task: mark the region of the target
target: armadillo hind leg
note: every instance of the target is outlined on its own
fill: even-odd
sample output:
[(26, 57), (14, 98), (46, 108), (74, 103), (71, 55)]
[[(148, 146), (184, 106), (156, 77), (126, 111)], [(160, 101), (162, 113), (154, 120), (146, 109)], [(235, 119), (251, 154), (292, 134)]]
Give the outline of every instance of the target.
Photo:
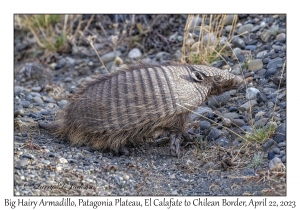
[(181, 134), (175, 133), (171, 133), (170, 138), (170, 147), (171, 155), (176, 156), (179, 158), (180, 156), (180, 146), (181, 138)]
[(129, 154), (130, 154), (128, 149), (126, 149), (128, 148), (123, 146), (116, 149), (113, 149), (112, 152), (116, 155), (122, 155), (129, 156)]

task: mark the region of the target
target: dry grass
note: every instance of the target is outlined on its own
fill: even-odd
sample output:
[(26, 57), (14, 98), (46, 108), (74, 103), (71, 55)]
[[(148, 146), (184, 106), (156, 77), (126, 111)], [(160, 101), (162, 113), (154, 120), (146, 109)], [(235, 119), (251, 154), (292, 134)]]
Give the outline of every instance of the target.
[[(81, 15), (67, 15), (45, 14), (39, 14), (37, 15), (15, 15), (15, 28), (26, 31), (28, 32), (28, 36), (32, 36), (35, 40), (39, 47), (52, 51), (58, 52), (62, 52), (68, 50), (68, 40), (77, 35), (78, 30), (73, 31), (74, 22), (81, 19)], [(79, 22), (77, 30), (80, 26)]]
[[(227, 49), (227, 43), (230, 42), (233, 36), (233, 33), (236, 27), (237, 17), (236, 14), (232, 26), (233, 26), (229, 34), (228, 40), (224, 40), (221, 33), (224, 26), (224, 21), (227, 17), (227, 15), (189, 15), (186, 23), (182, 49), (182, 63), (197, 64), (202, 64), (209, 65), (214, 62), (220, 60), (221, 56)], [(198, 18), (203, 18), (199, 27), (195, 23)]]

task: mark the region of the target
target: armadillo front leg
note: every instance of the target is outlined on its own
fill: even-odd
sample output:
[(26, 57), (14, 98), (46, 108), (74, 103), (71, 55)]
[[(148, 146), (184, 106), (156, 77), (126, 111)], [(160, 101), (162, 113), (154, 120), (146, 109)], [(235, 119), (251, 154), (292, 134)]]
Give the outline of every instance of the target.
[(175, 133), (171, 133), (170, 138), (170, 149), (171, 153), (173, 156), (177, 156), (179, 159), (180, 153), (180, 148), (181, 134)]

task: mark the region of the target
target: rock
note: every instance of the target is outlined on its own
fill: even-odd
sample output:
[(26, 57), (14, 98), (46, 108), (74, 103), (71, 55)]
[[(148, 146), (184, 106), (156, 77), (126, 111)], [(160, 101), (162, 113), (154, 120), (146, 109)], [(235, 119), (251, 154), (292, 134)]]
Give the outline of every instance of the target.
[(32, 87), (31, 90), (35, 92), (40, 92), (42, 88), (39, 86), (35, 86), (37, 87)]
[(283, 163), (286, 163), (286, 155), (284, 155), (281, 159)]
[(286, 34), (285, 33), (281, 33), (276, 36), (276, 41), (279, 42), (285, 42), (286, 40)]
[(20, 169), (21, 169), (28, 165), (28, 160), (24, 158), (25, 159), (22, 159), (16, 162), (15, 167), (15, 168)]
[(257, 93), (261, 92), (257, 89), (252, 87), (248, 88), (246, 90), (246, 99), (249, 99), (247, 100), (251, 99), (255, 99), (257, 95)]
[(156, 55), (155, 60), (158, 61), (170, 60), (171, 54), (170, 54), (166, 52), (158, 52)]
[(254, 126), (257, 127), (264, 127), (268, 121), (270, 119), (268, 118), (263, 118), (259, 120), (254, 123)]
[(142, 55), (141, 51), (139, 50), (141, 49), (135, 48), (134, 48), (130, 50), (128, 54), (128, 57), (132, 59), (140, 58)]
[(271, 36), (271, 34), (269, 30), (265, 29), (261, 34), (261, 36), (260, 36), (262, 41), (266, 43), (270, 41), (269, 40)]
[(228, 92), (225, 92), (218, 96), (210, 96), (208, 99), (208, 106), (211, 107), (218, 107), (226, 104), (227, 102), (231, 97), (230, 95), (230, 91), (226, 91)]
[(224, 137), (221, 137), (216, 140), (217, 145), (218, 143), (219, 145), (224, 147), (228, 145), (229, 141), (230, 140)]
[(121, 51), (118, 51), (117, 49), (116, 53), (116, 55), (113, 51), (108, 53), (101, 56), (102, 61), (105, 63), (107, 63), (114, 60), (116, 57), (116, 56), (120, 56), (121, 55)]
[(41, 104), (45, 103), (43, 101), (40, 97), (36, 96), (32, 98), (34, 99), (32, 100), (36, 103)]
[(234, 112), (228, 112), (230, 113), (225, 113), (223, 116), (223, 118), (234, 119), (235, 118), (239, 118), (239, 117), (238, 113)]
[(238, 20), (238, 16), (236, 15), (229, 14), (231, 15), (227, 15), (226, 18), (225, 17), (223, 23), (225, 26), (232, 25), (233, 24), (235, 16), (236, 16), (236, 23)]
[(232, 43), (233, 47), (237, 48), (244, 49), (246, 45), (244, 41), (242, 41), (244, 40), (238, 37), (235, 37), (232, 41)]
[(231, 120), (227, 118), (223, 118), (222, 123), (222, 125), (226, 127), (230, 127), (231, 125)]
[(233, 52), (233, 57), (235, 55), (237, 57), (241, 54), (242, 50), (239, 48), (237, 47), (232, 50)]
[(278, 58), (278, 57), (274, 59), (269, 61), (268, 65), (267, 66), (268, 70), (270, 68), (276, 68), (279, 66), (277, 65), (282, 65), (283, 63), (283, 59), (282, 58)]
[(262, 92), (268, 95), (274, 93), (274, 92), (278, 90), (275, 90), (277, 89), (271, 88), (265, 87), (267, 88), (264, 88)]
[(232, 25), (228, 25), (226, 26), (225, 27), (225, 31), (229, 33), (232, 29), (234, 27)]
[(93, 61), (89, 61), (87, 65), (91, 67), (93, 67), (94, 64)]
[(280, 154), (280, 149), (277, 147), (275, 147), (275, 149), (274, 147), (272, 151), (276, 154)]
[(247, 45), (245, 48), (245, 50), (248, 50), (255, 51), (257, 47), (254, 45)]
[(245, 112), (249, 112), (251, 107), (255, 107), (253, 106), (257, 105), (257, 101), (254, 99), (252, 100), (251, 100), (245, 103), (239, 107), (239, 111), (243, 112), (247, 111)]
[(276, 145), (281, 148), (282, 147), (286, 147), (286, 142), (281, 142)]
[(244, 120), (242, 119), (230, 119), (234, 127), (235, 126), (240, 127), (246, 124)]
[(245, 35), (249, 33), (250, 31), (250, 30), (255, 26), (251, 24), (247, 24), (242, 26), (238, 29), (238, 34), (244, 34)]
[(56, 101), (51, 97), (46, 98), (48, 97), (46, 97), (44, 97), (42, 98), (44, 102), (51, 103), (56, 103)]
[(231, 73), (235, 75), (241, 75), (241, 68), (238, 66), (232, 70)]
[(15, 111), (14, 112), (14, 117), (20, 116), (23, 117), (24, 116), (24, 112), (23, 109), (19, 109)]
[(265, 151), (267, 151), (270, 147), (271, 149), (271, 146), (276, 142), (272, 139), (268, 139), (264, 144), (263, 146), (264, 150)]
[(255, 172), (253, 168), (248, 168), (244, 170), (244, 175), (247, 176), (251, 176), (255, 175)]
[(252, 71), (255, 70), (259, 70), (263, 67), (263, 63), (261, 59), (254, 59), (256, 60), (251, 60), (249, 63), (248, 69)]
[(25, 100), (21, 102), (22, 107), (27, 108), (29, 107), (31, 103), (29, 101)]
[[(260, 52), (259, 52), (256, 57), (257, 58), (264, 58), (268, 51), (269, 50), (265, 50)], [(263, 59), (263, 63), (266, 63), (264, 61)]]
[(255, 25), (250, 31), (250, 32), (254, 32), (260, 29), (260, 25)]
[(204, 130), (208, 129), (211, 125), (210, 122), (206, 121), (201, 121), (200, 124), (200, 130)]
[(219, 129), (212, 127), (210, 127), (205, 133), (206, 136), (208, 141), (210, 141), (218, 139), (218, 137), (220, 137), (222, 133)]
[(269, 170), (271, 170), (277, 167), (281, 164), (282, 164), (281, 158), (280, 160), (278, 157), (274, 157), (269, 163)]
[(74, 80), (70, 77), (66, 77), (64, 80), (64, 82), (72, 82)]
[(195, 111), (194, 109), (194, 113), (192, 113), (190, 117), (191, 121), (195, 121), (200, 119), (202, 115), (204, 115), (206, 113), (211, 113), (214, 111), (210, 108), (205, 106), (202, 106), (198, 107)]
[(65, 158), (59, 158), (58, 163), (65, 164), (69, 163), (68, 162)]
[(230, 106), (232, 107), (229, 107), (229, 112), (237, 112), (238, 110), (238, 108), (234, 106)]
[(209, 33), (205, 35), (204, 36), (202, 40), (204, 46), (208, 45), (209, 43), (210, 46), (214, 44), (215, 40), (214, 34), (213, 33)]
[(278, 143), (286, 141), (286, 124), (284, 123), (278, 127), (275, 133), (276, 133), (275, 138), (274, 136), (274, 141), (276, 141)]
[(267, 107), (271, 109), (272, 108), (274, 107), (274, 103), (270, 101), (269, 103), (268, 101)]
[(273, 151), (269, 151), (268, 154), (268, 156), (267, 156), (269, 160), (271, 160), (275, 157), (275, 153)]
[(62, 100), (58, 102), (57, 103), (60, 108), (61, 108), (65, 107), (68, 103), (68, 100)]
[(31, 160), (35, 159), (34, 155), (30, 154), (24, 154), (23, 153), (22, 158), (26, 158)]
[(266, 71), (265, 78), (268, 78), (276, 74), (277, 71), (276, 68), (270, 68)]

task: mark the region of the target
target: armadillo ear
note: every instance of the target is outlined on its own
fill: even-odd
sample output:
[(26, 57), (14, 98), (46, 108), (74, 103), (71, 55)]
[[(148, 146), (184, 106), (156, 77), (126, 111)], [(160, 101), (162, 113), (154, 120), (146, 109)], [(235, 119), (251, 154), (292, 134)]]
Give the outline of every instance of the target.
[(200, 72), (198, 71), (193, 71), (195, 72), (191, 72), (191, 75), (196, 81), (201, 82), (205, 79), (206, 76)]

